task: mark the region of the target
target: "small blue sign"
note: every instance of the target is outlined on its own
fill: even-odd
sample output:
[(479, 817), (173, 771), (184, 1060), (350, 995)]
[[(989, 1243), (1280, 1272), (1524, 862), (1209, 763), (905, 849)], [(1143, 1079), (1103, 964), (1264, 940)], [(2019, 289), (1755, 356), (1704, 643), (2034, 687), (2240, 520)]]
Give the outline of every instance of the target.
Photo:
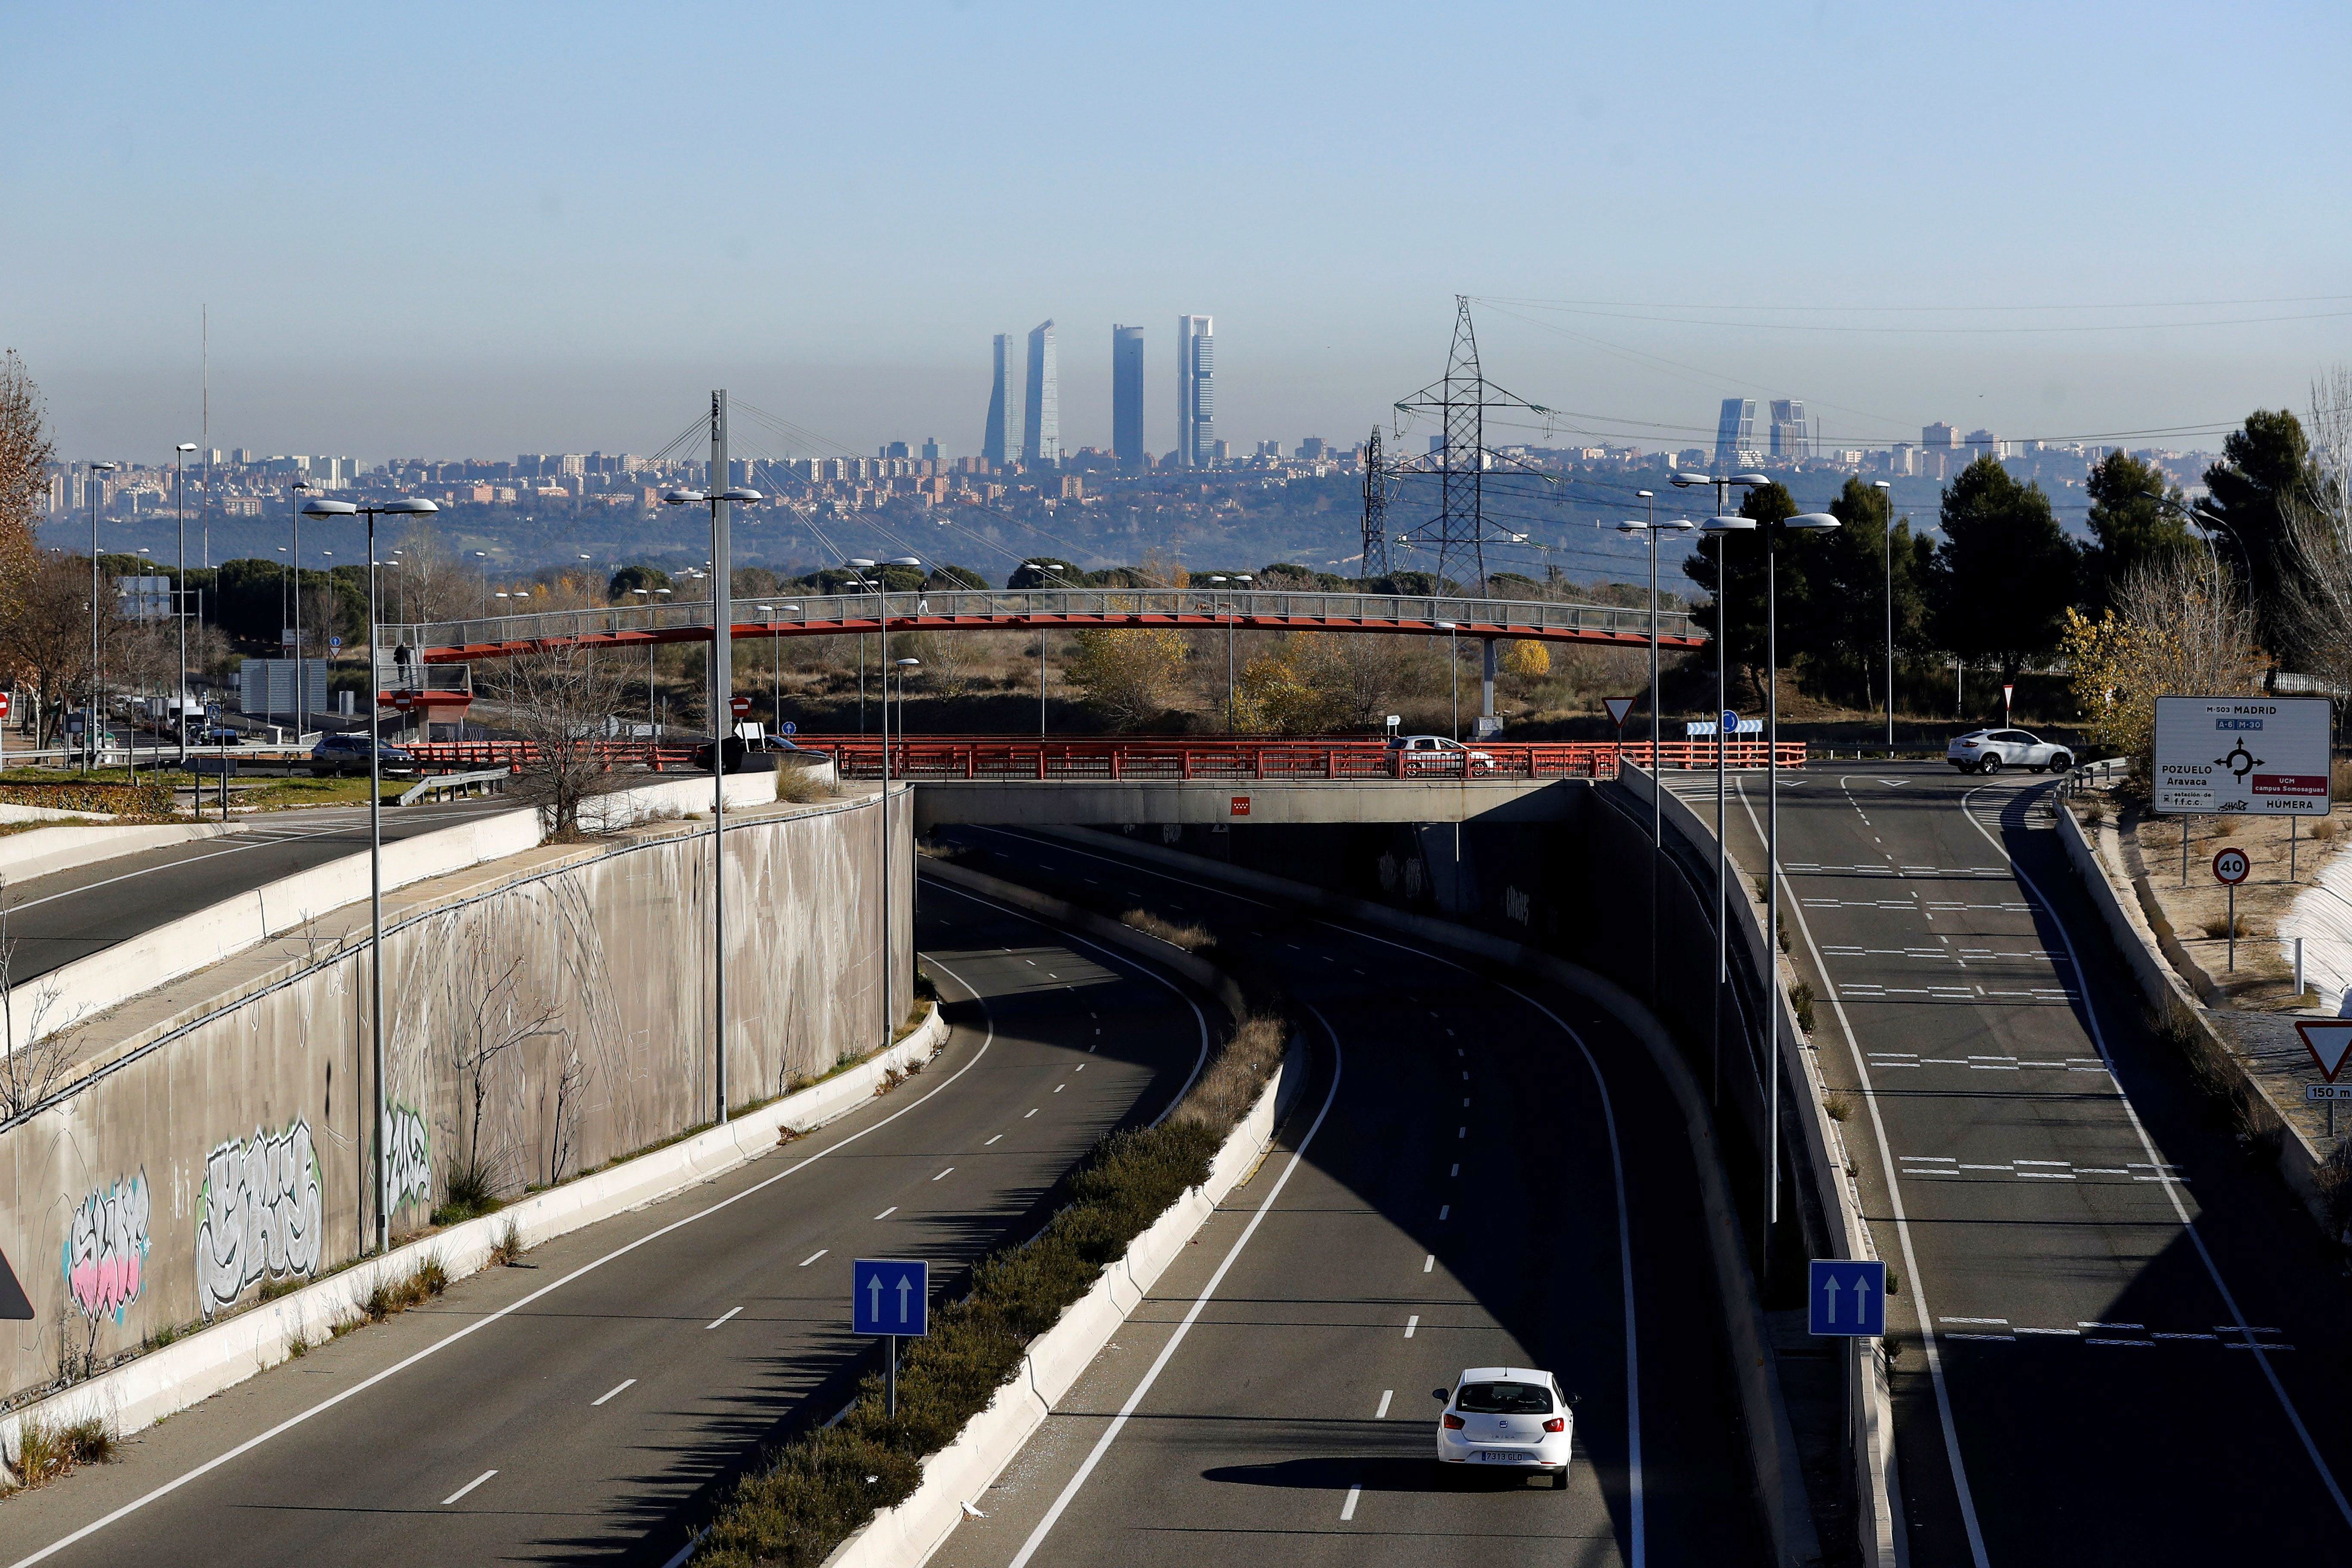
[(1811, 1259), (1809, 1269), (1809, 1331), (1815, 1336), (1876, 1337), (1885, 1333), (1885, 1266), (1882, 1260)]
[(1740, 719), (1735, 710), (1726, 710), (1718, 717), (1719, 733), (1729, 735), (1738, 733), (1740, 729)]
[(920, 1259), (856, 1259), (853, 1265), (853, 1333), (924, 1338), (928, 1333), (928, 1262)]
[(341, 643), (341, 637), (330, 637), (329, 641), (331, 648), (340, 649)]
[(779, 732), (785, 735), (792, 735), (797, 733), (797, 727), (796, 722), (788, 721), (782, 723), (779, 727)]
[(207, 702), (205, 709), (205, 718), (209, 723), (217, 723), (220, 718), (221, 711), (220, 705), (216, 702)]

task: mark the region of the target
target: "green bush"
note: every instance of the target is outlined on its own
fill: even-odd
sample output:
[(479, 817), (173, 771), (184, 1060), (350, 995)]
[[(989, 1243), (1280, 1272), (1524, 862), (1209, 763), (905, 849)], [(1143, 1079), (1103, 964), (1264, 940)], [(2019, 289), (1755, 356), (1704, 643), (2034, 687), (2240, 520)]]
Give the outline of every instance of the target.
[(58, 810), (99, 813), (128, 817), (171, 817), (174, 813), (173, 792), (160, 784), (119, 784), (90, 782), (0, 783), (0, 802)]

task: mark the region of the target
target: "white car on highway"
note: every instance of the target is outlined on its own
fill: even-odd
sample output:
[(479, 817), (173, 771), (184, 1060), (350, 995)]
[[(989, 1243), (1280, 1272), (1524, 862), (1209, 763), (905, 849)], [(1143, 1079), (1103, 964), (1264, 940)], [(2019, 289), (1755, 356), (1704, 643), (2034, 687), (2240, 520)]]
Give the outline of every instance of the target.
[(1496, 763), (1492, 753), (1470, 748), (1445, 736), (1420, 734), (1391, 736), (1386, 744), (1398, 776), (1427, 774), (1459, 776), (1491, 772)]
[(1947, 763), (1964, 773), (1996, 773), (2005, 766), (2023, 766), (2034, 772), (2064, 772), (2074, 765), (2071, 748), (2062, 743), (2046, 742), (2023, 731), (2012, 729), (1985, 729), (1960, 735), (1948, 743)]
[(1573, 1441), (1573, 1396), (1565, 1394), (1553, 1375), (1541, 1370), (1497, 1366), (1465, 1369), (1452, 1391), (1442, 1388), (1432, 1391), (1444, 1406), (1436, 1435), (1437, 1458), (1443, 1464), (1550, 1474), (1555, 1489), (1565, 1489)]

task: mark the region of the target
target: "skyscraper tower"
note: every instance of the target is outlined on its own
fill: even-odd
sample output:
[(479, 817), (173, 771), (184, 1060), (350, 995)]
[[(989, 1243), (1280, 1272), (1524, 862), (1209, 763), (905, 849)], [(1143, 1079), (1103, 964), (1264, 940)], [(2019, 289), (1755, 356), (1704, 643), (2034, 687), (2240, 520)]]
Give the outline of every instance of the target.
[(1792, 460), (1813, 456), (1812, 432), (1808, 420), (1804, 403), (1801, 400), (1775, 399), (1769, 403), (1769, 451), (1774, 459)]
[(1214, 447), (1213, 318), (1205, 315), (1181, 315), (1178, 320), (1178, 426), (1176, 449), (1180, 467), (1206, 467), (1213, 459)]
[(1019, 447), (1018, 426), (1014, 424), (1013, 383), (1013, 340), (1010, 334), (996, 334), (993, 338), (993, 371), (982, 447), (982, 460), (996, 466), (1003, 466)]
[(1048, 319), (1032, 330), (1028, 336), (1027, 384), (1021, 454), (1024, 464), (1040, 467), (1059, 465), (1057, 393), (1057, 366), (1054, 321)]
[(1758, 458), (1754, 437), (1756, 405), (1755, 399), (1724, 398), (1720, 409), (1714, 466), (1717, 473), (1727, 473), (1736, 468), (1752, 466)]
[(1113, 452), (1122, 466), (1131, 469), (1144, 468), (1148, 457), (1144, 443), (1143, 401), (1144, 397), (1144, 328), (1114, 324), (1113, 332)]

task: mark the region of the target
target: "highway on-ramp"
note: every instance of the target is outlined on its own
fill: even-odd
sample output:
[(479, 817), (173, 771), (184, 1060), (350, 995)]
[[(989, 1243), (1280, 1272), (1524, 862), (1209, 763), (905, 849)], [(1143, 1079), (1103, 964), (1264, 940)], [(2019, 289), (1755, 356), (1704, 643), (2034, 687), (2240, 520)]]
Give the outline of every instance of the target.
[[(2158, 1040), (2058, 841), (2047, 779), (1964, 779), (1938, 765), (1853, 763), (1809, 767), (1781, 792), (1780, 853), (1791, 946), (1815, 987), (1824, 1078), (1858, 1102), (1845, 1126), (1881, 1253), (1906, 1283), (1892, 1306), (1897, 1449), (1910, 1563), (1925, 1568), (2055, 1563), (2202, 1564), (2240, 1562), (2352, 1563), (2352, 1513), (2340, 1489), (2352, 1475), (2352, 1380), (2339, 1337), (2352, 1311), (2343, 1265), (2281, 1183), (2199, 1097), (2177, 1052)], [(1732, 806), (1734, 854), (1761, 866), (1762, 777), (1746, 775)], [(1711, 824), (1712, 780), (1675, 783)]]
[(522, 1562), (667, 1563), (706, 1511), (709, 1489), (784, 1425), (837, 1410), (872, 1347), (846, 1331), (851, 1261), (860, 1255), (929, 1257), (937, 1288), (954, 1289), (961, 1265), (1035, 1223), (1056, 1179), (1108, 1129), (1160, 1115), (1193, 1078), (1213, 1035), (1202, 1003), (1135, 961), (959, 892), (927, 887), (919, 907), (919, 939), (954, 1026), (947, 1048), (927, 1069), (864, 1110), (673, 1197), (538, 1247), (522, 1262), (457, 1283), (434, 1302), (327, 1344), (124, 1441), (120, 1458), (0, 1502), (0, 1563), (205, 1565)]
[[(955, 829), (978, 868), (1215, 925), (1221, 950), (1272, 968), (1302, 1012), (1315, 1067), (1277, 1146), (1222, 1207), (1027, 1447), (930, 1561), (941, 1567), (1144, 1568), (1245, 1561), (1293, 1563), (1743, 1563), (1768, 1560), (1731, 1389), (1685, 1132), (1641, 1046), (1590, 1004), (1532, 983), (1486, 976), (1392, 936), (1323, 922), (1164, 868), (1035, 836)], [(1566, 1492), (1514, 1477), (1441, 1473), (1434, 1458), (1435, 1389), (1481, 1363), (1548, 1368), (1581, 1398)]]

